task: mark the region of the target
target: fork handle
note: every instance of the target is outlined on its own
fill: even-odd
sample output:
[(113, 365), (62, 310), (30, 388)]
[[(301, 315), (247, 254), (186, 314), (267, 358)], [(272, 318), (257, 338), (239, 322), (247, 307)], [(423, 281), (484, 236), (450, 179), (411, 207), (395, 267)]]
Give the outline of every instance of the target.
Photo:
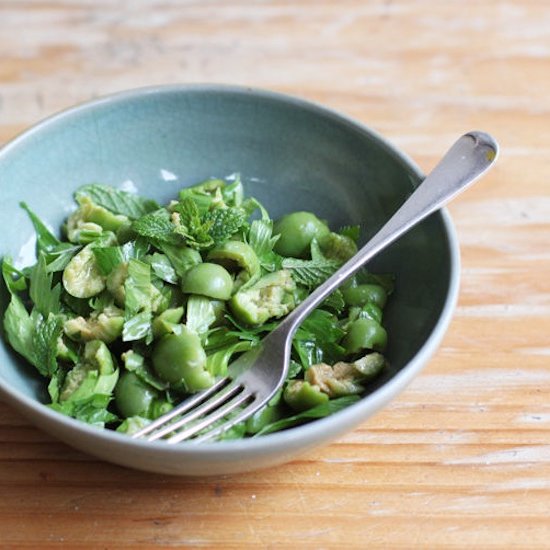
[(498, 154), (498, 144), (488, 133), (472, 131), (459, 138), (432, 171), (419, 185), (382, 228), (355, 255), (314, 291), (294, 310), (282, 321), (277, 330), (288, 331), (291, 336), (301, 323), (315, 307), (319, 305), (325, 298), (378, 253), (422, 220), (443, 206), (477, 179), (493, 164)]

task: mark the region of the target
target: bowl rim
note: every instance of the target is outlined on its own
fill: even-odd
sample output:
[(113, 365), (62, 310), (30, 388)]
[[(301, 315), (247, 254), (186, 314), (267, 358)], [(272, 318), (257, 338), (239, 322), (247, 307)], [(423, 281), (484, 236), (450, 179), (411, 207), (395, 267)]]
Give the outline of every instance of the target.
[[(455, 229), (447, 209), (443, 208), (431, 215), (440, 216), (448, 243), (450, 262), (450, 275), (447, 294), (439, 317), (429, 336), (407, 364), (396, 374), (385, 383), (357, 402), (334, 414), (303, 425), (259, 437), (208, 443), (208, 445), (195, 445), (191, 442), (183, 442), (173, 446), (163, 441), (150, 442), (136, 439), (112, 430), (100, 429), (56, 412), (21, 392), (8, 387), (0, 377), (0, 396), (29, 418), (37, 415), (44, 418), (50, 426), (56, 425), (68, 432), (80, 432), (99, 442), (110, 443), (123, 448), (187, 456), (202, 455), (208, 458), (215, 458), (222, 451), (227, 458), (267, 454), (273, 448), (303, 447), (306, 442), (316, 442), (331, 439), (358, 425), (377, 412), (381, 406), (398, 394), (424, 366), (437, 349), (451, 321), (458, 298), (460, 274), (460, 249)], [(100, 108), (104, 105), (140, 99), (152, 95), (182, 93), (201, 93), (253, 96), (302, 109), (345, 126), (375, 141), (396, 161), (413, 173), (420, 183), (425, 175), (412, 159), (380, 133), (364, 123), (325, 105), (300, 97), (257, 87), (210, 83), (194, 83), (190, 84), (167, 84), (141, 87), (120, 91), (78, 103), (46, 117), (16, 135), (0, 149), (0, 170), (3, 157), (48, 126), (86, 111)]]

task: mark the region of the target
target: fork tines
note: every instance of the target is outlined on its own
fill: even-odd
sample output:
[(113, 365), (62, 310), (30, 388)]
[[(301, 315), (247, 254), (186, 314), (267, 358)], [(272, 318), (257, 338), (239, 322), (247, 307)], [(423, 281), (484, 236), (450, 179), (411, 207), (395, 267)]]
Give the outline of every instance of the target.
[[(206, 441), (222, 433), (237, 423), (243, 417), (248, 416), (248, 408), (255, 399), (254, 395), (241, 384), (228, 377), (225, 377), (206, 390), (200, 392), (186, 400), (166, 414), (152, 422), (144, 428), (132, 435), (133, 438), (142, 438), (152, 441), (163, 438), (169, 443), (176, 443), (192, 437), (198, 435), (193, 441)], [(233, 412), (237, 411), (243, 407), (247, 407), (221, 424), (215, 424)], [(205, 433), (199, 433), (211, 426), (213, 428)]]

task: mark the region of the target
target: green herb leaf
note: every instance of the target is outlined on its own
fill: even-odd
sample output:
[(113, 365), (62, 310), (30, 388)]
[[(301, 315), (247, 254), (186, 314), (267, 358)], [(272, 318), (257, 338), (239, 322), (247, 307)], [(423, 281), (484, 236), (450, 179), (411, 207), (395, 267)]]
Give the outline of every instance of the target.
[(125, 314), (127, 318), (132, 316), (141, 311), (151, 308), (151, 289), (150, 266), (146, 263), (139, 260), (131, 259), (128, 264), (128, 275), (125, 281)]
[(244, 191), (242, 183), (239, 174), (234, 174), (235, 179), (232, 183), (224, 185), (221, 189), (222, 194), (224, 202), (228, 206), (238, 207), (242, 204), (243, 200)]
[(150, 264), (156, 276), (166, 282), (173, 284), (177, 284), (178, 278), (175, 270), (167, 256), (165, 254), (155, 253), (150, 256), (146, 257), (145, 261)]
[(214, 206), (223, 206), (223, 196), (221, 190), (225, 185), (224, 180), (212, 178), (187, 188), (181, 190), (179, 194), (180, 201), (184, 201), (186, 199), (192, 199), (201, 215), (209, 210)]
[(37, 255), (41, 252), (48, 252), (62, 243), (59, 240), (45, 225), (33, 211), (28, 206), (25, 202), (21, 202), (20, 205), (27, 213), (34, 227), (37, 237), (36, 250), (37, 248)]
[(128, 262), (131, 259), (140, 259), (144, 257), (150, 245), (141, 239), (134, 241), (130, 241), (121, 246), (95, 246), (93, 250), (96, 260), (97, 265), (102, 274), (106, 276), (115, 268), (122, 263)]
[(228, 367), (231, 359), (237, 353), (248, 351), (256, 345), (253, 341), (243, 340), (208, 355), (206, 363), (206, 370), (216, 377), (226, 375), (228, 371)]
[(2, 261), (2, 273), (5, 284), (10, 294), (26, 290), (27, 286), (25, 274), (13, 266), (11, 258), (5, 256)]
[(246, 327), (238, 322), (232, 315), (227, 313), (224, 317), (234, 326), (238, 329), (234, 333), (240, 337), (238, 338), (250, 340), (258, 341), (263, 333), (270, 332), (274, 330), (278, 326), (279, 322), (275, 321), (267, 323), (254, 327)]
[(159, 391), (166, 390), (169, 388), (169, 383), (161, 380), (156, 376), (154, 375), (146, 364), (143, 356), (132, 350), (131, 350), (121, 355), (124, 361), (124, 365), (127, 371), (135, 373), (139, 378)]
[(178, 246), (156, 241), (154, 246), (167, 256), (178, 277), (183, 277), (190, 268), (203, 261), (198, 250), (184, 246)]
[(358, 225), (346, 225), (348, 226), (344, 226), (339, 230), (340, 235), (345, 236), (350, 238), (357, 244), (359, 240), (360, 234), (360, 226)]
[(307, 317), (296, 332), (293, 342), (293, 349), (297, 353), (301, 363), (307, 370), (311, 365), (325, 362), (332, 364), (344, 357), (344, 349), (338, 344), (345, 333), (340, 326), (337, 317), (329, 312), (321, 309), (316, 309)]
[(342, 313), (345, 308), (345, 301), (342, 292), (338, 289), (337, 289), (325, 299), (322, 303), (320, 307), (330, 310), (337, 314)]
[(151, 330), (152, 315), (151, 311), (145, 310), (125, 320), (123, 328), (122, 340), (125, 342), (138, 340), (146, 337), (146, 343), (150, 343), (152, 340), (152, 328)]
[(179, 218), (175, 226), (175, 232), (185, 238), (186, 244), (191, 247), (199, 249), (207, 248), (213, 245), (214, 241), (210, 234), (211, 229), (213, 224), (213, 220), (207, 221), (202, 220), (198, 206), (191, 197), (185, 197), (182, 201), (178, 203), (173, 207)]
[(94, 184), (80, 187), (75, 194), (77, 201), (80, 197), (85, 196), (89, 197), (96, 205), (103, 207), (115, 214), (122, 214), (133, 220), (143, 216), (158, 209), (159, 205), (154, 201), (135, 194), (113, 188), (109, 186)]
[[(299, 363), (297, 361), (291, 360), (289, 364), (289, 370), (287, 376), (287, 380), (290, 380), (296, 378), (303, 370), (303, 366)], [(282, 393), (282, 391), (279, 392), (279, 398)]]
[(38, 256), (38, 261), (32, 269), (30, 280), (30, 296), (37, 310), (45, 317), (50, 313), (58, 313), (60, 310), (60, 300), (61, 288), (58, 282), (52, 289), (52, 273), (48, 273), (45, 258), (43, 252)]
[(216, 319), (215, 311), (213, 306), (211, 300), (205, 297), (196, 295), (191, 295), (187, 301), (186, 312), (186, 326), (195, 332), (203, 339), (208, 332), (209, 327), (213, 324)]
[(117, 370), (112, 373), (106, 374), (100, 374), (97, 370), (93, 369), (87, 371), (84, 378), (72, 394), (65, 400), (52, 403), (49, 407), (56, 411), (95, 426), (103, 428), (106, 423), (115, 422), (118, 418), (113, 414), (107, 408), (112, 398), (112, 393), (118, 379), (119, 371)]
[(171, 221), (169, 212), (165, 209), (161, 208), (145, 215), (133, 222), (132, 229), (137, 233), (143, 237), (170, 244), (176, 244), (181, 243), (181, 239), (175, 232), (175, 226)]
[(276, 254), (273, 250), (275, 244), (280, 236), (272, 236), (273, 227), (273, 223), (270, 218), (252, 221), (248, 235), (248, 243), (254, 250), (259, 260), (262, 267), (267, 271), (272, 272), (281, 268), (282, 264), (282, 257)]
[(106, 308), (113, 305), (114, 300), (112, 296), (109, 291), (105, 290), (99, 294), (88, 299), (88, 304), (92, 310), (96, 311), (101, 312)]
[(4, 316), (4, 328), (6, 336), (11, 346), (20, 354), (27, 359), (30, 363), (34, 365), (33, 341), (34, 323), (21, 300), (16, 294), (12, 294), (10, 302)]
[(50, 313), (46, 319), (40, 314), (31, 316), (34, 320), (34, 328), (32, 336), (33, 363), (42, 375), (51, 377), (57, 370), (58, 366), (56, 357), (57, 353), (57, 345), (58, 339), (62, 332), (62, 323), (59, 317)]
[(124, 255), (121, 246), (111, 246), (109, 247), (94, 247), (93, 251), (96, 261), (97, 266), (102, 275), (106, 276), (110, 274), (112, 270), (125, 261)]
[(267, 425), (252, 437), (263, 435), (288, 428), (312, 419), (317, 419), (329, 416), (345, 408), (358, 401), (360, 397), (356, 395), (351, 395), (331, 400), (299, 413), (295, 415), (284, 418)]
[(227, 208), (217, 208), (206, 213), (204, 217), (204, 222), (210, 226), (209, 233), (215, 245), (222, 244), (241, 229), (246, 220), (244, 212), (241, 209), (229, 207)]
[(132, 258), (128, 263), (128, 275), (125, 281), (125, 319), (122, 338), (123, 341), (131, 341), (146, 338), (146, 343), (152, 342), (152, 329), (151, 324), (152, 320), (151, 305), (152, 291), (150, 267), (147, 263)]
[(282, 268), (290, 270), (293, 278), (297, 283), (305, 286), (311, 289), (320, 285), (338, 269), (340, 263), (334, 260), (323, 258), (309, 260), (305, 260), (293, 258), (285, 258), (282, 262)]
[(87, 317), (91, 313), (90, 300), (78, 298), (72, 296), (66, 292), (62, 292), (62, 300), (63, 304), (69, 308), (72, 312), (78, 315), (83, 317)]
[(63, 271), (70, 261), (82, 248), (80, 245), (73, 245), (69, 243), (61, 243), (48, 251), (45, 255), (47, 263), (47, 271), (50, 273), (61, 271)]

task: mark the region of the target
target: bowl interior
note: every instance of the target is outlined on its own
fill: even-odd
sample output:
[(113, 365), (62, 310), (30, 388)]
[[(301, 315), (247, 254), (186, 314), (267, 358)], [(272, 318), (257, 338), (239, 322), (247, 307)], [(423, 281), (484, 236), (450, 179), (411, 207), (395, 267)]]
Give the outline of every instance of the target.
[[(134, 190), (165, 203), (181, 188), (209, 177), (240, 173), (248, 193), (262, 201), (274, 217), (293, 210), (309, 210), (328, 220), (333, 228), (354, 223), (363, 225), (362, 240), (366, 240), (411, 192), (420, 177), (416, 168), (377, 136), (346, 119), (319, 107), (273, 94), (241, 89), (206, 87), (177, 88), (171, 87), (114, 96), (60, 114), (35, 127), (0, 151), (0, 225), (2, 232), (0, 256), (11, 255), (21, 266), (33, 262), (34, 244), (32, 225), (18, 203), (23, 200), (56, 231), (73, 206), (72, 192), (82, 184), (98, 182)], [(395, 273), (397, 286), (387, 308), (385, 322), (390, 338), (388, 354), (393, 369), (389, 376), (406, 366), (434, 328), (448, 296), (452, 263), (448, 234), (441, 214), (434, 214), (370, 264), (371, 271)], [(2, 342), (0, 346), (0, 385), (35, 399), (44, 400), (44, 385), (32, 368), (28, 366)], [(7, 298), (4, 292), (1, 307), (3, 313)]]

